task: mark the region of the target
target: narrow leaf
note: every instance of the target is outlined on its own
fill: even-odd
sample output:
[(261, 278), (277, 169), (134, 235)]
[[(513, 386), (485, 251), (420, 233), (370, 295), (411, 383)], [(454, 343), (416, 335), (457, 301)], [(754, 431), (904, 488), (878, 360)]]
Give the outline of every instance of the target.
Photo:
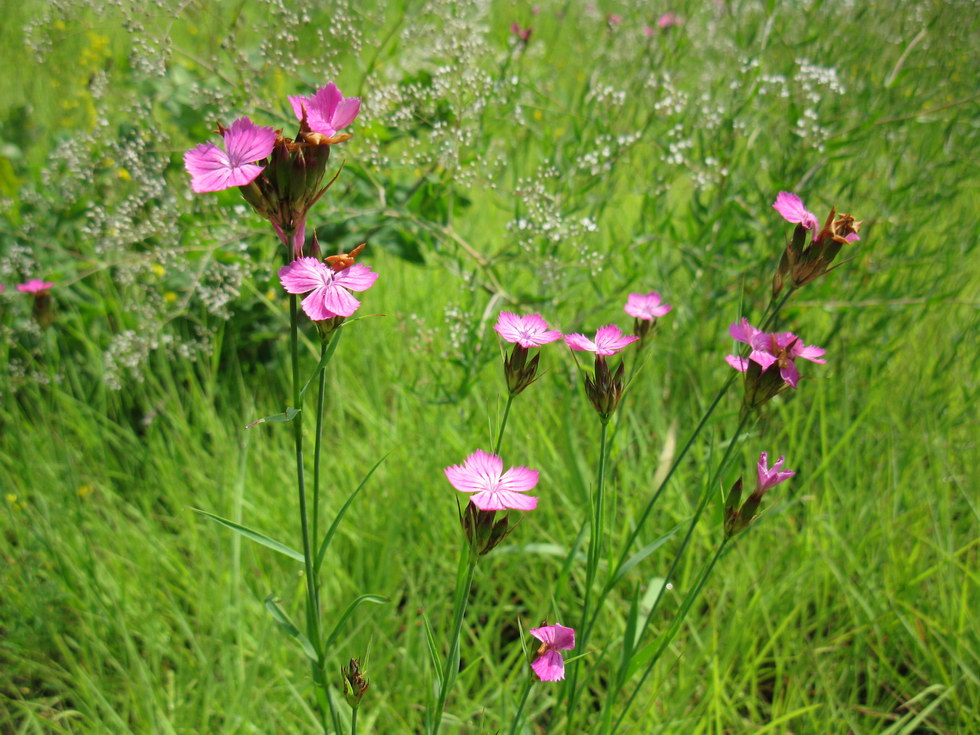
[(631, 570), (655, 551), (673, 536), (679, 529), (682, 524), (677, 524), (664, 535), (639, 551), (622, 565), (616, 572), (612, 579), (606, 585), (607, 591), (613, 589), (626, 575)]
[(250, 429), (257, 425), (264, 423), (282, 423), (292, 421), (300, 412), (300, 410), (292, 407), (287, 407), (285, 412), (261, 418), (247, 425), (245, 429)]
[(357, 487), (351, 494), (338, 512), (333, 522), (322, 540), (315, 559), (314, 569), (314, 573), (319, 573), (327, 549), (339, 525), (353, 501), (358, 494), (379, 466), (384, 462), (388, 455), (387, 454), (379, 460), (378, 460), (365, 476)]
[(276, 551), (298, 562), (304, 562), (303, 554), (259, 532), (201, 509), (190, 508), (195, 512), (208, 518), (220, 524), (259, 544)]
[(388, 599), (377, 595), (367, 594), (358, 597), (349, 605), (340, 618), (332, 631), (328, 637), (324, 646), (324, 650), (329, 650), (338, 637), (344, 624), (362, 603), (371, 602), (377, 604), (384, 604), (388, 602)]
[(300, 397), (304, 396), (306, 391), (319, 374), (327, 365), (330, 361), (339, 343), (343, 330), (339, 329), (334, 331), (329, 343), (313, 373), (300, 392)]
[(284, 632), (298, 643), (305, 654), (312, 661), (317, 663), (318, 657), (316, 652), (308, 638), (303, 634), (299, 630), (279, 605), (275, 593), (268, 595), (265, 599), (265, 605), (273, 619), (274, 623)]
[(435, 678), (435, 689), (437, 697), (442, 684), (441, 669), (441, 662), (439, 657), (437, 644), (427, 617), (423, 610), (422, 616), (426, 637), (426, 642)]

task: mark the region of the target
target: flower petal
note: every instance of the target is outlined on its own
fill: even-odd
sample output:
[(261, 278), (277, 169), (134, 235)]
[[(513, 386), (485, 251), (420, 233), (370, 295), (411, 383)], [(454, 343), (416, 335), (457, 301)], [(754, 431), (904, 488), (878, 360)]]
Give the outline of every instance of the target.
[(639, 337), (632, 335), (624, 335), (621, 330), (617, 325), (607, 325), (598, 329), (595, 337), (596, 353), (599, 355), (614, 355), (632, 343), (639, 340)]
[(538, 482), (539, 476), (539, 471), (520, 466), (510, 467), (500, 478), (499, 485), (500, 489), (517, 492), (525, 492), (534, 488)]
[(503, 503), (498, 493), (490, 491), (479, 491), (470, 496), (471, 502), (479, 509), (485, 511), (497, 511), (506, 510), (507, 508)]
[(772, 207), (788, 222), (801, 224), (807, 229), (815, 230), (818, 225), (816, 217), (808, 211), (799, 196), (793, 193), (780, 191)]
[(336, 130), (340, 130), (349, 125), (356, 118), (359, 113), (361, 102), (360, 98), (354, 97), (344, 98), (337, 106), (331, 120), (332, 125)]
[(731, 337), (737, 341), (750, 344), (752, 339), (758, 335), (760, 331), (749, 323), (748, 319), (743, 317), (741, 321), (731, 324), (729, 328), (729, 333)]
[(334, 283), (354, 291), (363, 292), (372, 286), (378, 278), (379, 274), (372, 271), (370, 267), (362, 264), (355, 264), (335, 274), (334, 279)]
[(566, 344), (570, 349), (580, 351), (587, 351), (596, 352), (597, 348), (596, 343), (579, 333), (573, 333), (564, 335)]
[(559, 681), (565, 678), (565, 671), (564, 660), (559, 652), (552, 650), (548, 650), (534, 661), (531, 666), (535, 673), (541, 681)]
[(509, 312), (503, 311), (499, 314), (497, 323), (493, 327), (504, 340), (513, 343), (519, 342), (522, 336), (520, 329), (521, 319), (516, 314)]
[(493, 493), (497, 501), (503, 508), (524, 511), (530, 511), (536, 509), (538, 502), (538, 498), (534, 496), (530, 496), (519, 492), (514, 492), (503, 489), (498, 489)]
[(328, 286), (320, 286), (314, 290), (301, 302), (303, 310), (312, 321), (321, 321), (332, 318), (337, 315), (335, 312), (331, 311), (327, 304), (327, 297), (332, 289)]
[(278, 273), (281, 284), (288, 293), (295, 294), (301, 294), (327, 285), (332, 282), (331, 270), (315, 257), (302, 257), (281, 268)]
[(785, 365), (780, 366), (780, 374), (784, 381), (793, 388), (797, 387), (799, 380), (799, 373), (795, 365), (792, 361), (786, 361)]
[(500, 457), (496, 455), (487, 453), (481, 450), (477, 450), (466, 458), (465, 463), (466, 468), (483, 476), (489, 481), (495, 481), (499, 480), (502, 470), (502, 461)]
[(224, 134), (225, 147), (228, 153), (228, 158), (233, 166), (259, 161), (269, 156), (275, 146), (276, 132), (273, 128), (255, 125), (248, 117), (242, 117), (234, 121)]
[(451, 485), (459, 491), (472, 493), (477, 492), (483, 492), (487, 490), (488, 484), (485, 477), (463, 465), (453, 465), (445, 468), (444, 472)]
[(355, 313), (360, 305), (360, 301), (351, 295), (349, 291), (335, 283), (325, 287), (324, 303), (327, 309), (336, 315), (347, 317)]
[[(207, 142), (198, 145), (185, 153), (184, 160), (185, 168), (191, 176), (191, 182), (192, 190), (196, 193), (215, 192), (230, 188), (236, 184), (231, 183), (232, 175), (231, 165), (227, 155), (222, 149), (213, 143)], [(261, 167), (257, 167), (256, 177), (261, 171)]]
[(745, 372), (748, 370), (749, 362), (747, 358), (729, 354), (725, 358), (726, 362), (733, 368), (740, 372)]

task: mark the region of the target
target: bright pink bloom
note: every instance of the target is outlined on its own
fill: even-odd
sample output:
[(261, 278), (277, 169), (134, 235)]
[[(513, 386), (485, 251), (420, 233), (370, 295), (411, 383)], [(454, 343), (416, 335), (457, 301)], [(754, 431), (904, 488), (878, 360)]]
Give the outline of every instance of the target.
[(379, 276), (367, 266), (355, 264), (341, 271), (335, 271), (315, 257), (301, 257), (279, 270), (280, 281), (287, 292), (293, 294), (300, 294), (311, 292), (302, 302), (303, 311), (314, 321), (321, 321), (337, 316), (349, 317), (361, 306), (359, 301), (351, 295), (348, 289), (359, 292), (364, 291), (371, 287)]
[(780, 215), (789, 222), (801, 224), (807, 229), (816, 232), (819, 227), (818, 221), (815, 215), (807, 210), (799, 196), (792, 193), (781, 191), (777, 196), (773, 206)]
[(660, 29), (666, 29), (683, 24), (681, 19), (675, 12), (669, 12), (664, 14), (658, 19), (657, 24)]
[(652, 320), (664, 316), (672, 310), (672, 306), (662, 303), (662, 298), (660, 294), (654, 291), (647, 294), (632, 293), (628, 296), (628, 300), (624, 308), (627, 314), (641, 320)]
[(526, 511), (535, 510), (539, 498), (522, 494), (536, 487), (539, 475), (538, 471), (521, 466), (512, 467), (502, 473), (503, 466), (501, 457), (478, 450), (467, 457), (463, 465), (453, 465), (445, 468), (445, 474), (450, 483), (460, 492), (472, 493), (471, 502), (479, 509), (485, 511), (497, 511), (509, 509)]
[(861, 240), (857, 232), (852, 232), (845, 236), (844, 238), (846, 242), (851, 243)]
[(518, 22), (514, 22), (510, 28), (511, 34), (524, 43), (528, 43), (532, 33), (533, 33), (533, 28), (529, 26), (524, 29)]
[(530, 665), (541, 681), (556, 681), (564, 679), (564, 661), (559, 651), (573, 649), (575, 645), (575, 636), (574, 629), (556, 624), (554, 625), (531, 629), (530, 634), (542, 642), (542, 646), (538, 649), (539, 657)]
[(562, 335), (560, 331), (554, 330), (549, 330), (547, 323), (540, 315), (533, 314), (522, 317), (506, 311), (501, 311), (494, 328), (506, 341), (519, 344), (525, 348), (537, 347), (560, 339)]
[(795, 388), (799, 380), (799, 375), (794, 360), (800, 358), (821, 364), (826, 362), (822, 357), (826, 351), (820, 347), (804, 345), (799, 337), (789, 332), (765, 333), (750, 324), (744, 317), (741, 322), (731, 324), (729, 331), (733, 339), (749, 345), (752, 349), (747, 359), (736, 355), (726, 355), (726, 360), (730, 366), (741, 372), (748, 371), (749, 360), (759, 365), (764, 373), (773, 364), (778, 364), (781, 376), (786, 383)]
[(309, 126), (315, 132), (331, 138), (355, 119), (359, 113), (361, 99), (356, 97), (345, 98), (335, 84), (331, 82), (310, 97), (289, 96), (289, 100), (297, 119), (302, 120), (304, 107)]
[(617, 325), (608, 325), (597, 329), (594, 341), (579, 333), (565, 335), (565, 341), (569, 348), (579, 351), (588, 351), (607, 356), (616, 354), (633, 342), (638, 341), (639, 337), (632, 335), (624, 335)]
[(781, 471), (785, 459), (782, 455), (775, 463), (770, 470), (768, 466), (767, 452), (761, 452), (757, 468), (758, 483), (755, 493), (760, 497), (771, 488), (783, 482), (796, 474), (796, 472), (791, 470)]
[(18, 290), (25, 293), (40, 293), (51, 289), (54, 285), (54, 283), (36, 279), (31, 279), (25, 283), (16, 285)]
[(5, 286), (1, 284), (0, 285), (0, 293), (3, 293), (5, 290)]
[(261, 173), (264, 167), (255, 163), (269, 156), (275, 144), (276, 131), (272, 128), (255, 125), (247, 116), (234, 121), (230, 127), (221, 129), (226, 151), (211, 142), (202, 143), (184, 154), (185, 167), (192, 178), (192, 190), (197, 193), (213, 192), (249, 184)]

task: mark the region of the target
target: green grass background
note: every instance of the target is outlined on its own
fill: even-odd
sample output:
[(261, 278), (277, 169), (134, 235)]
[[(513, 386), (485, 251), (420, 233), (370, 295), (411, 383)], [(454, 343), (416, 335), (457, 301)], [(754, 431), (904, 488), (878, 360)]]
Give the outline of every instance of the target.
[[(347, 517), (327, 559), (323, 583), (328, 622), (358, 593), (382, 593), (391, 603), (362, 609), (335, 653), (337, 669), (350, 655), (367, 659), (371, 684), (361, 716), (362, 733), (417, 733), (429, 672), (420, 612), (446, 632), (459, 539), (454, 499), (441, 468), (490, 443), (503, 404), (493, 320), (497, 308), (539, 310), (567, 332), (628, 320), (620, 309), (629, 290), (660, 290), (673, 306), (614, 427), (610, 486), (617, 536), (623, 539), (663, 469), (726, 376), (727, 324), (765, 306), (769, 278), (789, 230), (769, 206), (778, 189), (797, 190), (820, 216), (833, 203), (867, 221), (844, 267), (794, 296), (780, 322), (829, 352), (792, 397), (775, 402), (738, 451), (747, 476), (760, 450), (785, 457), (798, 476), (769, 496), (766, 516), (726, 556), (630, 715), (628, 731), (642, 733), (970, 733), (980, 720), (977, 447), (977, 9), (972, 3), (773, 3), (679, 3), (687, 24), (650, 51), (638, 29), (661, 9), (603, 3), (600, 12), (624, 13), (622, 42), (577, 3), (531, 6), (500, 2), (482, 16), (499, 61), (507, 56), (509, 22), (531, 23), (546, 54), (524, 58), (520, 83), (542, 112), (517, 125), (512, 100), (492, 107), (473, 149), (502, 153), (501, 188), (455, 180), (451, 167), (437, 167), (426, 180), (443, 206), (387, 212), (422, 256), (412, 263), (387, 244), (369, 248), (365, 260), (383, 275), (365, 298), (365, 310), (387, 315), (353, 324), (330, 369), (326, 505), (332, 514), (374, 461), (389, 455)], [(213, 355), (193, 361), (154, 351), (119, 392), (99, 380), (108, 338), (127, 320), (120, 303), (139, 286), (115, 281), (111, 269), (89, 272), (93, 248), (69, 211), (39, 212), (20, 196), (55, 148), (87, 125), (86, 64), (110, 66), (121, 97), (129, 79), (135, 34), (80, 3), (34, 30), (57, 41), (42, 63), (31, 63), (21, 28), (43, 8), (4, 2), (2, 74), (3, 196), (16, 203), (4, 211), (0, 249), (28, 243), (41, 267), (71, 284), (56, 292), (56, 324), (34, 332), (10, 282), (3, 295), (6, 358), (29, 353), (33, 369), (55, 381), (6, 381), (0, 406), (0, 731), (14, 733), (220, 733), (316, 732), (305, 662), (272, 625), (261, 601), (273, 591), (298, 615), (304, 590), (299, 566), (227, 533), (187, 510), (199, 506), (299, 545), (288, 430), (279, 424), (242, 431), (252, 419), (281, 410), (287, 390), (285, 300), (265, 297), (274, 265), (273, 244), (254, 215), (231, 215), (234, 196), (216, 197), (185, 216), (204, 227), (217, 210), (248, 240), (250, 258), (270, 272), (244, 291), (227, 322), (202, 315), (221, 341)], [(567, 624), (578, 616), (574, 595), (555, 592), (565, 553), (583, 523), (599, 430), (568, 355), (554, 346), (542, 352), (549, 373), (516, 401), (504, 443), (504, 461), (541, 468), (540, 507), (478, 571), (462, 643), (464, 669), (450, 702), (447, 732), (492, 733), (508, 726), (525, 673), (515, 629), (557, 615)], [(545, 163), (567, 168), (616, 128), (645, 134), (606, 175), (559, 179), (566, 216), (595, 216), (600, 226), (584, 262), (569, 249), (532, 255), (514, 248), (504, 224), (522, 210), (513, 182)], [(725, 92), (746, 56), (785, 73), (799, 57), (836, 68), (848, 93), (820, 104), (830, 137), (821, 152), (788, 133), (800, 111)], [(722, 155), (730, 174), (704, 191), (664, 162), (669, 132), (642, 83), (649, 70), (670, 69), (678, 87), (705, 94), (751, 125), (701, 136), (693, 104), (683, 115), (697, 152)], [(171, 15), (175, 42), (206, 59), (228, 33), (246, 57), (279, 21), (266, 5), (182, 3)], [(344, 88), (410, 67), (400, 26), (421, 7), (405, 3), (353, 14), (366, 45), (342, 52)], [(646, 543), (688, 517), (739, 410), (735, 393), (728, 396), (640, 538)], [(204, 136), (210, 113), (168, 106), (172, 73), (144, 91), (169, 132), (167, 187), (187, 188), (179, 153)], [(700, 526), (674, 586), (683, 593), (720, 538), (717, 517)], [(349, 207), (384, 209), (346, 184), (313, 217), (319, 222), (347, 220)], [(608, 115), (583, 90), (608, 79), (633, 92), (623, 112)], [(667, 572), (671, 543), (631, 572), (630, 585), (648, 586)], [(256, 81), (270, 96), (307, 89), (319, 79), (281, 80), (265, 65)], [(612, 596), (595, 644), (621, 634), (628, 603)], [(536, 286), (545, 254), (575, 264), (550, 291)], [(454, 331), (453, 309), (469, 312), (460, 360), (441, 356)], [(541, 685), (531, 692), (529, 734), (544, 720), (553, 693)], [(345, 182), (373, 175), (354, 135)], [(417, 173), (393, 168), (373, 172), (384, 188), (413, 182)], [(185, 54), (173, 66), (215, 81)], [(95, 54), (89, 32), (106, 39), (106, 51)], [(479, 250), (490, 264), (480, 265), (458, 242)], [(28, 219), (51, 228), (25, 234)], [(321, 24), (338, 11), (314, 9)], [(664, 625), (680, 600), (664, 607)]]

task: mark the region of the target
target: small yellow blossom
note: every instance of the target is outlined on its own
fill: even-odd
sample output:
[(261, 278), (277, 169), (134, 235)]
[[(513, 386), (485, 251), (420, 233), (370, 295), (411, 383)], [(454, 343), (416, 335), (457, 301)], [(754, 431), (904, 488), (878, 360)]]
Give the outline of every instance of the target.
[(162, 277), (166, 272), (165, 268), (160, 264), (154, 264), (151, 266), (151, 270), (157, 277)]
[(172, 291), (164, 292), (163, 299), (168, 303), (172, 303), (176, 302), (178, 297), (176, 293)]
[(532, 114), (533, 119), (539, 121), (543, 119), (543, 114), (541, 110), (537, 109), (535, 109)]
[(130, 172), (125, 168), (121, 167), (116, 170), (118, 178), (124, 181), (130, 181), (132, 178)]
[(17, 499), (17, 496), (13, 494), (6, 494), (5, 498), (8, 503), (12, 504), (16, 503)]
[(94, 492), (93, 488), (89, 485), (80, 485), (76, 491), (79, 498), (84, 498), (93, 493)]

